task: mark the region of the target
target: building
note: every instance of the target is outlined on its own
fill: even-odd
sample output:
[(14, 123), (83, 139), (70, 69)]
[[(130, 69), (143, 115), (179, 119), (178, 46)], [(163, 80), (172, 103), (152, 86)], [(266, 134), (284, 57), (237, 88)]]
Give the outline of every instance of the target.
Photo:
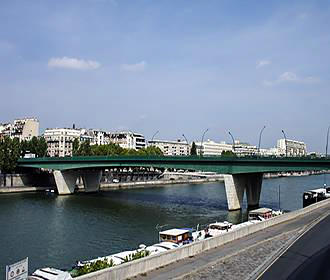
[(236, 155), (241, 156), (248, 156), (257, 155), (258, 153), (258, 149), (257, 147), (247, 143), (243, 143), (238, 140), (235, 140), (235, 143), (233, 151)]
[(210, 156), (221, 156), (222, 152), (225, 151), (232, 151), (232, 145), (228, 144), (227, 144), (223, 141), (219, 143), (213, 141), (208, 139), (209, 140), (205, 141), (201, 144), (201, 142), (196, 142), (196, 150), (198, 155), (203, 154), (201, 155)]
[(121, 147), (127, 149), (133, 149), (138, 150), (146, 147), (146, 144), (145, 137), (141, 134), (129, 131), (127, 132), (120, 132), (110, 133), (110, 142), (117, 144)]
[(20, 142), (25, 140), (28, 141), (32, 139), (32, 137), (38, 137), (39, 135), (39, 121), (35, 118), (23, 118), (21, 119), (17, 119), (12, 123), (0, 124), (0, 138), (6, 137), (7, 136), (13, 139), (14, 138), (18, 138)]
[(52, 129), (46, 129), (44, 133), (44, 137), (47, 143), (48, 149), (48, 155), (51, 157), (61, 157), (72, 156), (73, 145), (73, 141), (76, 139), (80, 139), (81, 131), (80, 129), (62, 128), (54, 128)]
[(90, 143), (90, 145), (106, 145), (110, 143), (110, 133), (104, 131), (91, 129), (89, 130), (85, 129), (81, 129), (80, 142), (89, 141)]
[(279, 139), (277, 142), (277, 148), (279, 151), (279, 155), (284, 156), (296, 157), (305, 156), (307, 155), (307, 151), (306, 144), (303, 142), (294, 140), (284, 139)]
[(154, 146), (159, 148), (163, 153), (163, 155), (168, 156), (185, 156), (190, 155), (190, 144), (185, 141), (181, 141), (180, 139), (176, 141), (158, 140), (152, 140), (148, 142), (148, 146)]

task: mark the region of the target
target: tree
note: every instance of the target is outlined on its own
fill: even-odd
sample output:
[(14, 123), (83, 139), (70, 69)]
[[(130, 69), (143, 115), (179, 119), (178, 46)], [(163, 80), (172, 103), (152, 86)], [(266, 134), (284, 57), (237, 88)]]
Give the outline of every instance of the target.
[(43, 157), (47, 156), (47, 150), (48, 148), (47, 143), (44, 137), (40, 137), (38, 140), (37, 146), (36, 149), (36, 157)]
[(193, 155), (197, 155), (197, 151), (195, 142), (193, 142), (192, 145), (190, 154)]
[(222, 151), (221, 156), (230, 157), (234, 157), (237, 155), (232, 152), (234, 151)]
[(77, 138), (75, 138), (73, 142), (73, 146), (72, 155), (75, 156), (78, 154), (80, 143), (79, 144), (79, 139)]

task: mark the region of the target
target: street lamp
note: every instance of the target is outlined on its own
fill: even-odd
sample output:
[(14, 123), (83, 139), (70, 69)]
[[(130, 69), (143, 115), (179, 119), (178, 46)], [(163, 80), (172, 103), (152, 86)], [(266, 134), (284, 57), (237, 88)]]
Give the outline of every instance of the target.
[(152, 142), (154, 138), (159, 132), (159, 130), (157, 130), (153, 135), (151, 140)]
[(200, 155), (200, 156), (204, 156), (203, 155), (202, 151), (204, 138), (205, 134), (209, 129), (207, 128), (203, 133), (201, 142)]
[(232, 139), (233, 147), (233, 152), (235, 152), (235, 141), (233, 136), (230, 131), (228, 132)]
[(326, 146), (326, 152), (325, 155), (327, 159), (328, 146), (329, 134), (330, 125), (327, 130)]
[(182, 135), (187, 143), (188, 144), (189, 144), (187, 139), (185, 135), (183, 133)]
[(261, 137), (263, 132), (266, 127), (267, 126), (263, 126), (263, 127), (260, 132), (259, 137), (258, 150), (258, 154), (260, 154), (260, 149), (261, 141)]
[(282, 128), (282, 132), (284, 136), (285, 140), (285, 146), (286, 158), (287, 156), (287, 140), (286, 135), (283, 129)]

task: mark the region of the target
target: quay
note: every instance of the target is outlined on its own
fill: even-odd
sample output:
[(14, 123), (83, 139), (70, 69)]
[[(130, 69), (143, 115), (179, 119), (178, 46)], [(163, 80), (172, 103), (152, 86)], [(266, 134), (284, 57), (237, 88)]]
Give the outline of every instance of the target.
[[(269, 265), (283, 253), (296, 240), (321, 220), (326, 218), (330, 212), (330, 200), (325, 200), (309, 206), (305, 208), (281, 215), (265, 221), (218, 236), (197, 242), (153, 256), (146, 257), (133, 262), (95, 272), (75, 278), (79, 280), (88, 279), (128, 279), (134, 277), (134, 279), (154, 279), (158, 280), (173, 279), (212, 279), (216, 276), (217, 278), (236, 279), (255, 279), (259, 277)], [(296, 263), (297, 267), (306, 259), (301, 259), (301, 263)]]

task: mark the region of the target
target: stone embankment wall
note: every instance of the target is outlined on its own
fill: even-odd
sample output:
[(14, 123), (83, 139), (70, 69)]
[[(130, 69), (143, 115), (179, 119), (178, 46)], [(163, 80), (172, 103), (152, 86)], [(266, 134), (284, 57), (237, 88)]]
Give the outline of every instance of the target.
[(52, 174), (48, 173), (33, 173), (29, 174), (0, 174), (0, 193), (22, 192), (29, 191), (36, 191), (43, 190), (49, 188), (55, 187), (55, 183)]
[(85, 280), (90, 279), (99, 280), (118, 279), (116, 280), (128, 279), (140, 274), (146, 273), (157, 268), (176, 262), (185, 258), (191, 257), (210, 249), (215, 248), (232, 241), (254, 233), (261, 230), (298, 217), (330, 203), (330, 199), (328, 199), (311, 205), (305, 208), (278, 216), (273, 218), (256, 224), (231, 231), (222, 235), (189, 244), (179, 248), (156, 255), (147, 257), (131, 262), (110, 268), (98, 271), (75, 278), (78, 280)]

